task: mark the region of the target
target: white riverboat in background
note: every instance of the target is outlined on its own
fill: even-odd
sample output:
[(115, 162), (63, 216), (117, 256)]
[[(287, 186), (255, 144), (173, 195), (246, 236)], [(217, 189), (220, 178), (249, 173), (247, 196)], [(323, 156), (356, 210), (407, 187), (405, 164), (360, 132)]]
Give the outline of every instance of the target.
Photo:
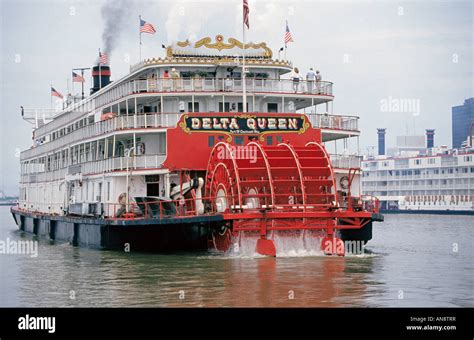
[[(434, 135), (434, 130), (427, 130), (429, 148), (424, 146), (424, 136), (398, 136), (397, 141), (397, 147), (388, 149), (388, 155), (368, 156), (362, 162), (363, 175), (362, 180), (362, 193), (376, 196), (380, 201), (382, 211), (389, 212), (424, 213), (439, 213), (474, 214), (474, 149), (468, 146), (461, 149), (449, 149), (445, 146), (433, 147), (431, 139)], [(379, 143), (381, 134), (379, 130)], [(383, 144), (378, 150), (383, 149)]]

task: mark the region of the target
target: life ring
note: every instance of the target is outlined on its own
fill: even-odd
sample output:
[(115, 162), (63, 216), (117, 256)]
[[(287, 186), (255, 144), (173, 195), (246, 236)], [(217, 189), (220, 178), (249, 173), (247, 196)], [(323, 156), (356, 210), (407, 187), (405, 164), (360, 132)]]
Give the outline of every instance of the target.
[(121, 193), (118, 198), (118, 203), (123, 205), (127, 204), (126, 203), (127, 194), (125, 193)]
[(340, 178), (340, 182), (339, 182), (342, 189), (348, 189), (349, 185), (349, 178), (348, 176), (344, 176)]

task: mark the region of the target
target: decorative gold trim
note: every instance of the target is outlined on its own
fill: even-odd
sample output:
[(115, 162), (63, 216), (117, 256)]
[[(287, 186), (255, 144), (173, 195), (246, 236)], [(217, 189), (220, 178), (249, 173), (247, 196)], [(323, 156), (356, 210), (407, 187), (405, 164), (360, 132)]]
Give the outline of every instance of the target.
[(183, 42), (177, 42), (177, 45), (180, 47), (186, 47), (190, 45), (190, 44), (189, 40), (187, 40)]
[[(272, 50), (267, 46), (265, 42), (257, 44), (251, 43), (246, 43), (244, 48), (243, 43), (238, 40), (234, 38), (228, 38), (228, 43), (224, 43), (224, 37), (220, 34), (215, 37), (216, 42), (212, 43), (212, 39), (210, 37), (206, 37), (199, 40), (194, 44), (194, 48), (198, 48), (203, 46), (210, 49), (216, 49), (220, 51), (227, 49), (231, 49), (235, 47), (242, 49), (263, 49), (265, 52), (263, 57), (271, 59), (273, 55)], [(187, 40), (181, 42), (177, 42), (177, 46), (182, 47), (186, 47), (191, 45), (189, 41)], [(169, 55), (169, 51), (166, 52), (169, 57), (173, 56), (173, 53), (171, 51), (171, 56)], [(171, 50), (171, 47), (167, 48)]]

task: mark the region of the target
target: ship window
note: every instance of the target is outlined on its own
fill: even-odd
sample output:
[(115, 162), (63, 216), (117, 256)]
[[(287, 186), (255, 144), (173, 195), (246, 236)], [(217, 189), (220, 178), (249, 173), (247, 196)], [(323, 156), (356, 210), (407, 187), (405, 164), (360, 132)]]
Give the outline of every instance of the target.
[(272, 145), (273, 143), (273, 137), (271, 136), (267, 136), (267, 145)]
[(244, 139), (243, 141), (243, 137), (239, 136), (238, 136), (236, 137), (235, 138), (235, 144), (238, 145), (243, 145)]
[(215, 143), (215, 137), (213, 136), (208, 136), (208, 145), (209, 147), (213, 147)]
[(283, 140), (282, 136), (276, 136), (276, 139), (278, 143), (282, 143), (283, 141)]
[[(243, 112), (243, 103), (238, 103), (238, 107), (237, 111), (239, 112)], [(247, 112), (249, 112), (249, 104), (247, 101)]]
[(278, 112), (278, 104), (276, 103), (267, 103), (267, 112), (276, 112), (274, 113)]
[(188, 112), (196, 112), (200, 112), (199, 107), (199, 102), (194, 102), (194, 111), (193, 111), (193, 107), (192, 102), (188, 102)]
[(159, 183), (147, 183), (147, 196), (159, 196)]
[(219, 112), (230, 112), (230, 103), (226, 102), (226, 103), (219, 102)]
[(101, 202), (102, 200), (102, 183), (100, 183), (102, 182), (98, 183), (98, 188), (97, 197), (96, 201)]

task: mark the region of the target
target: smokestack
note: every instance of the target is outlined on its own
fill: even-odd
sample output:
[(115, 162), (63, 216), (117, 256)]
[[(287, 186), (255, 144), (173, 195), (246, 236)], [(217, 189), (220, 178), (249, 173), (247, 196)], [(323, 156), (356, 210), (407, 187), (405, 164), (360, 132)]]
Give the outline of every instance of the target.
[(385, 139), (386, 129), (384, 128), (377, 128), (378, 140), (378, 155), (385, 155)]
[(96, 92), (110, 83), (110, 78), (111, 74), (110, 67), (106, 65), (98, 65), (93, 67), (92, 71), (93, 81), (93, 86), (91, 89), (91, 95)]
[(433, 148), (434, 146), (434, 141), (435, 129), (426, 129), (426, 142), (427, 148)]

